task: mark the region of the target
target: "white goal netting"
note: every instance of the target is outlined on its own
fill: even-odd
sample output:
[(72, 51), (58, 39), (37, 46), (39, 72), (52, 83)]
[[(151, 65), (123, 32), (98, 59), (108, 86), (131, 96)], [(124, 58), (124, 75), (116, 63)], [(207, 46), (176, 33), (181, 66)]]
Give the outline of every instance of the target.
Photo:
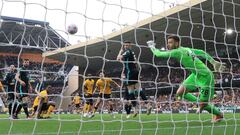
[[(147, 134), (164, 135), (182, 134), (186, 135), (221, 134), (240, 134), (239, 126), (240, 122), (240, 75), (239, 48), (240, 40), (239, 36), (240, 24), (240, 1), (236, 0), (152, 0), (148, 1), (136, 0), (42, 0), (1, 0), (0, 6), (0, 134), (117, 134), (121, 135), (130, 134), (143, 135)], [(185, 66), (187, 60), (179, 57), (184, 57), (186, 52), (182, 51), (178, 58), (174, 53), (164, 54), (178, 48), (168, 46), (170, 35), (180, 37), (180, 46), (193, 49), (204, 50), (188, 53), (199, 61), (189, 65), (190, 69)], [(197, 76), (202, 74), (197, 65), (200, 61), (205, 65), (209, 72), (200, 79), (196, 77), (194, 81), (194, 89), (179, 94), (179, 88), (192, 73)], [(208, 89), (202, 92), (202, 86), (208, 82), (211, 72), (214, 76), (214, 89), (209, 93), (213, 95), (203, 104), (201, 97)], [(154, 41), (161, 54), (154, 55), (147, 43), (150, 40)], [(215, 66), (213, 60), (227, 67), (222, 71), (214, 71)], [(139, 84), (129, 85), (128, 81), (131, 77)], [(130, 43), (132, 47), (130, 51), (124, 47)], [(138, 73), (132, 70), (135, 66)], [(131, 57), (133, 51), (135, 56)], [(135, 61), (130, 60), (134, 57)]]

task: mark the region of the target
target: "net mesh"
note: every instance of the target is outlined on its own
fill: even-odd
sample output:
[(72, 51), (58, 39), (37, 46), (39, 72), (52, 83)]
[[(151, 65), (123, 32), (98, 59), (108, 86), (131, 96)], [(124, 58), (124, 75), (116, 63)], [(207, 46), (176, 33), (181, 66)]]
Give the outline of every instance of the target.
[[(89, 0), (80, 1), (68, 0), (61, 1), (53, 0), (43, 0), (39, 1), (29, 0), (1, 0), (0, 5), (0, 80), (3, 86), (0, 97), (0, 134), (117, 134), (121, 135), (128, 134), (162, 134), (183, 134), (187, 135), (196, 134), (202, 135), (207, 134), (240, 134), (239, 125), (240, 112), (239, 67), (239, 39), (240, 2), (236, 0), (153, 0), (149, 1), (131, 0)], [(201, 59), (214, 73), (215, 79), (214, 98), (208, 102), (218, 107), (225, 117), (220, 123), (211, 123), (213, 116), (206, 111), (196, 115), (200, 103), (177, 99), (176, 90), (191, 73), (181, 65), (184, 61), (178, 61), (171, 58), (159, 58), (153, 55), (146, 43), (149, 39), (155, 41), (156, 47), (165, 52), (168, 35), (176, 35), (181, 38), (181, 46), (203, 50), (212, 56), (215, 60), (226, 64), (226, 70), (219, 72), (215, 72), (213, 67), (209, 61)], [(144, 98), (139, 91), (135, 94), (136, 98), (138, 115), (134, 118), (135, 108), (130, 111), (130, 116), (126, 114), (126, 105), (134, 106), (132, 102), (125, 98), (126, 93), (125, 79), (122, 74), (125, 64), (117, 59), (119, 52), (122, 48), (123, 42), (127, 40), (132, 42), (137, 64), (139, 68), (138, 81), (142, 91), (146, 96), (147, 100), (143, 100)], [(113, 83), (110, 99), (103, 99), (94, 113), (94, 108), (97, 102), (99, 93), (98, 88), (93, 97), (86, 95), (84, 81), (90, 78), (94, 80), (94, 90), (99, 77), (99, 71), (104, 71), (105, 75), (117, 83), (120, 87)], [(24, 104), (19, 87), (23, 84), (16, 84), (15, 75), (27, 71), (32, 90), (29, 85), (27, 105), (31, 118), (26, 118), (23, 108), (18, 114), (16, 108)], [(72, 35), (67, 32), (69, 24), (75, 24), (78, 28), (77, 34)], [(48, 101), (43, 107), (33, 105), (35, 99), (44, 101), (48, 97)], [(10, 65), (15, 65), (15, 69), (9, 83), (6, 78), (11, 72)], [(29, 68), (23, 68), (23, 62), (27, 58), (30, 62)], [(90, 102), (93, 98), (93, 105), (89, 107), (89, 113), (86, 113), (86, 103)], [(48, 96), (45, 96), (40, 91), (48, 88)], [(198, 90), (192, 93), (196, 98), (200, 94)], [(148, 102), (152, 108), (149, 115), (146, 114), (149, 109)], [(31, 116), (34, 111), (34, 106), (36, 111), (35, 115)], [(14, 111), (9, 115), (9, 108)], [(39, 112), (45, 107), (45, 111)], [(12, 99), (10, 94), (15, 95)]]

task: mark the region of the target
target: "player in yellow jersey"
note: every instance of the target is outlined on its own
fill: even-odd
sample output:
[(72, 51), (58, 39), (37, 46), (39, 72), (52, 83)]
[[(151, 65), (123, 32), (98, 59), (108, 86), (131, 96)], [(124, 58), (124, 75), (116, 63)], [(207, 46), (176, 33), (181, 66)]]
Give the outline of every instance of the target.
[(72, 102), (75, 106), (75, 110), (78, 114), (80, 111), (81, 97), (80, 98), (79, 93), (76, 93), (76, 94), (73, 99)]
[(49, 118), (51, 113), (54, 109), (55, 107), (55, 103), (53, 102), (49, 102), (48, 99), (48, 92), (50, 88), (51, 90), (51, 86), (50, 85), (45, 89), (44, 89), (40, 92), (39, 93), (36, 89), (35, 91), (38, 95), (35, 99), (33, 103), (32, 109), (33, 107), (33, 111), (31, 115), (32, 116), (34, 116), (36, 112), (37, 114), (37, 118)]
[(118, 87), (120, 87), (117, 83), (110, 78), (104, 77), (104, 73), (102, 72), (100, 72), (99, 75), (100, 79), (98, 79), (96, 83), (96, 87), (94, 91), (94, 94), (96, 90), (99, 90), (99, 95), (97, 99), (96, 104), (94, 106), (93, 115), (92, 113), (91, 117), (94, 117), (94, 115), (98, 108), (100, 103), (101, 103), (102, 99), (105, 101), (105, 100), (109, 103), (105, 103), (109, 105), (109, 112), (114, 118), (115, 116), (113, 114), (113, 102), (111, 100), (111, 94), (112, 90), (111, 88), (111, 84), (115, 84)]
[[(83, 117), (87, 117), (89, 114), (91, 108), (93, 104), (93, 101), (92, 96), (93, 98), (94, 84), (95, 83), (94, 79), (90, 78), (87, 78), (84, 83), (83, 85), (84, 93), (84, 97), (86, 101), (85, 102), (83, 113), (84, 113), (83, 116)], [(92, 74), (88, 74), (88, 77), (92, 76), (90, 75)]]

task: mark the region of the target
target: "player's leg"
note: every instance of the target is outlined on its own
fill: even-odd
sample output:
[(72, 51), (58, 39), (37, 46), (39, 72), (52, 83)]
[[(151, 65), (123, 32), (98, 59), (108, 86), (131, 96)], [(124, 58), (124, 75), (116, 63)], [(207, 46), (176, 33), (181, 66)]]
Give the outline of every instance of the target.
[(144, 92), (140, 86), (139, 82), (138, 84), (137, 82), (135, 85), (136, 93), (139, 94), (137, 95), (141, 97), (141, 98), (145, 103), (146, 105), (147, 103), (147, 115), (149, 115), (150, 114), (152, 109), (151, 102), (149, 101), (148, 100)]
[(96, 112), (98, 108), (100, 103), (101, 103), (101, 99), (102, 98), (98, 97), (96, 103), (95, 102), (93, 113), (95, 113)]
[(42, 118), (43, 104), (43, 99), (41, 97), (40, 99), (37, 110), (36, 113), (37, 111), (37, 117), (38, 119)]
[(187, 100), (192, 102), (196, 102), (197, 101), (197, 97), (190, 93), (187, 92), (190, 91), (195, 91), (197, 89), (196, 84), (196, 79), (197, 81), (195, 74), (191, 74), (183, 83), (178, 89), (176, 93), (177, 99), (181, 99), (183, 98)]
[(30, 100), (28, 96), (28, 86), (21, 86), (20, 84), (20, 91), (22, 104), (22, 108), (23, 108), (26, 115), (26, 118), (29, 118), (28, 104)]
[(91, 109), (93, 105), (93, 102), (92, 95), (89, 100), (89, 106), (87, 110), (88, 115), (89, 114)]
[(115, 118), (115, 116), (113, 112), (113, 107), (114, 103), (113, 103), (112, 99), (108, 98), (110, 99), (107, 99), (109, 107), (109, 112), (112, 117)]
[(84, 115), (87, 116), (89, 108), (90, 103), (89, 102), (88, 100), (87, 100), (84, 105), (83, 112)]
[(126, 112), (127, 115), (126, 118), (130, 118), (130, 115), (132, 106), (130, 101), (126, 100), (125, 103), (124, 108)]
[(33, 106), (32, 108), (33, 110), (30, 116), (33, 117), (34, 117), (35, 113), (37, 112), (38, 106)]
[(7, 99), (8, 103), (9, 117), (12, 118), (12, 114), (15, 110), (14, 109), (14, 94), (12, 93), (8, 93), (8, 98)]
[(202, 76), (198, 77), (198, 82), (201, 88), (200, 93), (199, 100), (200, 98), (200, 113), (203, 110), (205, 110), (214, 115), (215, 115), (215, 116), (212, 122), (216, 122), (220, 121), (223, 117), (222, 113), (220, 111), (217, 107), (212, 104), (209, 103), (209, 101), (213, 98), (214, 92), (214, 78), (213, 74), (208, 74), (210, 75)]
[(134, 113), (133, 117), (136, 117), (138, 113), (137, 104), (136, 98), (135, 95), (135, 88), (134, 83), (133, 85), (129, 85), (127, 86), (129, 94), (129, 100), (131, 101), (132, 107), (134, 111)]
[(13, 114), (13, 119), (18, 119), (18, 115), (20, 112), (22, 108), (22, 103), (21, 99), (18, 101), (16, 101), (16, 110)]
[(125, 81), (128, 91), (128, 97), (131, 102), (133, 110), (134, 110), (134, 114), (133, 117), (136, 117), (138, 113), (137, 107), (137, 103), (135, 93), (135, 84), (138, 83), (138, 73), (136, 76), (135, 72), (131, 71), (133, 72), (128, 71), (130, 72), (126, 72), (125, 77), (126, 75), (126, 81)]
[(40, 111), (41, 114), (40, 117), (42, 118), (46, 118), (46, 116), (49, 106), (47, 102), (46, 102), (42, 103), (41, 113)]
[(23, 97), (22, 98), (22, 108), (23, 108), (26, 115), (26, 118), (30, 118), (28, 108), (29, 97), (27, 96)]
[(52, 112), (54, 111), (55, 107), (55, 102), (48, 102), (47, 107), (48, 105), (47, 109), (47, 113), (45, 114), (45, 118), (50, 118)]
[(100, 104), (102, 99), (101, 99), (103, 95), (101, 94), (103, 93), (99, 94), (99, 97), (97, 99), (96, 103), (95, 103), (93, 111), (91, 115), (89, 115), (90, 118), (94, 117), (97, 110), (99, 106), (99, 104)]
[(90, 106), (89, 97), (86, 93), (85, 96), (85, 102), (83, 110), (84, 117), (87, 116), (88, 112)]

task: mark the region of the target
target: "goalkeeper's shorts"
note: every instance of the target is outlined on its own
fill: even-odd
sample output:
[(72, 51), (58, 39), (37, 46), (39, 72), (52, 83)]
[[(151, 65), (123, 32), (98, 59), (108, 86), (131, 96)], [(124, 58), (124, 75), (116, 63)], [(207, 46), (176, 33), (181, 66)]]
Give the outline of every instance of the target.
[(193, 91), (193, 92), (195, 91), (199, 88), (200, 93), (199, 98), (200, 101), (205, 102), (206, 102), (213, 98), (214, 92), (214, 75), (211, 73), (210, 73), (206, 75), (197, 74), (197, 75), (193, 73), (183, 82), (183, 84), (181, 85), (185, 86), (188, 91)]

